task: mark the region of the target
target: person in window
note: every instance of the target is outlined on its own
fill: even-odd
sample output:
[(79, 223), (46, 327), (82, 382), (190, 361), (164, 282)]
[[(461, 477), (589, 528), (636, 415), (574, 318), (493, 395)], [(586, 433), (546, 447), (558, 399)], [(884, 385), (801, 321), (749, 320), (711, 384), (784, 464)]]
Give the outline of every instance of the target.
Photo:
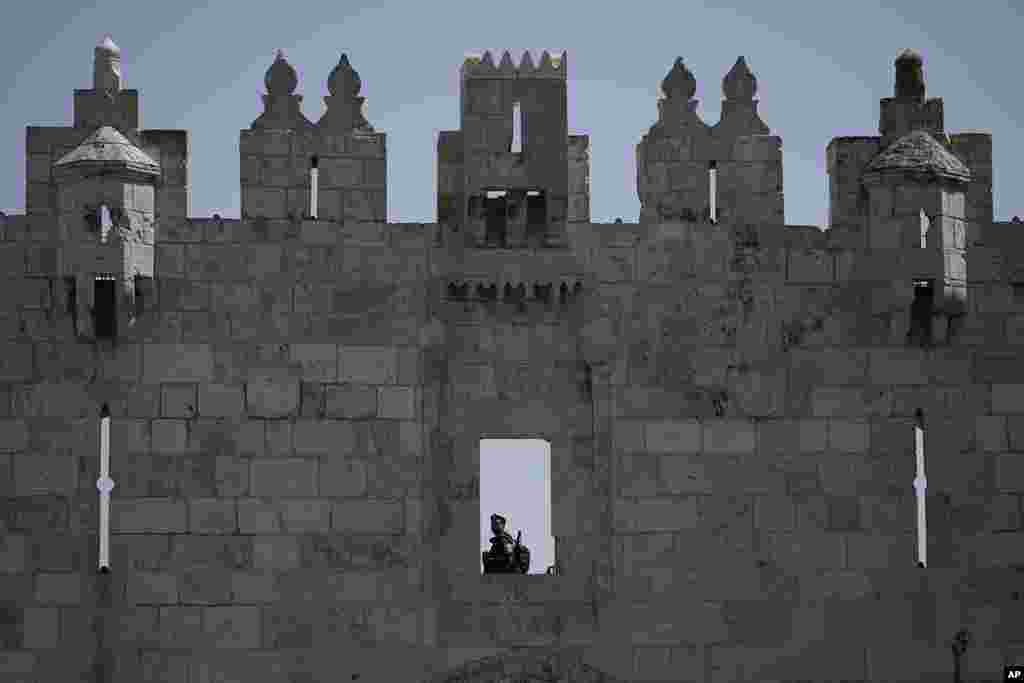
[(531, 557), (528, 548), (520, 543), (521, 537), (521, 530), (515, 540), (505, 530), (506, 519), (502, 516), (497, 514), (491, 514), (491, 528), (494, 535), (491, 539), (491, 549), (482, 553), (484, 568), (484, 573), (514, 573), (527, 574)]

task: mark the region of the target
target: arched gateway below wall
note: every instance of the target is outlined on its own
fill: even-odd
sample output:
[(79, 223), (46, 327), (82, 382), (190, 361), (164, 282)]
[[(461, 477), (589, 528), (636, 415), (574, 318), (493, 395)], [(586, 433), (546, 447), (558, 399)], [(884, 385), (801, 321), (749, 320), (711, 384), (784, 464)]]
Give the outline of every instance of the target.
[(425, 679), (423, 683), (625, 683), (624, 679), (611, 675), (583, 662), (584, 648), (580, 647), (516, 648), (503, 653), (464, 663), (456, 668)]

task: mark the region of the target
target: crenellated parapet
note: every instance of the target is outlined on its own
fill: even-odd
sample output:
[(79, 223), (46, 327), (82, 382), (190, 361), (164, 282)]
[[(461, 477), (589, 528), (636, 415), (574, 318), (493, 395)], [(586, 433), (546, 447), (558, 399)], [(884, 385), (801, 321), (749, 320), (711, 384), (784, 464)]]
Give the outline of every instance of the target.
[(566, 80), (567, 68), (567, 52), (563, 51), (561, 55), (552, 57), (546, 49), (541, 55), (539, 61), (535, 66), (529, 51), (525, 51), (518, 66), (514, 64), (509, 52), (505, 50), (499, 64), (495, 65), (491, 51), (485, 51), (482, 56), (467, 55), (461, 67), (462, 79), (483, 78), (550, 78)]

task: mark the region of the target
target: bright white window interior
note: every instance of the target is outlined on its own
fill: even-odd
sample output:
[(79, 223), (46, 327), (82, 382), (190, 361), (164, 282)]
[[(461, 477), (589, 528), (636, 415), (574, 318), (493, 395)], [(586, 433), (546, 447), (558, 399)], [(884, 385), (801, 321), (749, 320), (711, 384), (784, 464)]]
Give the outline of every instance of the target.
[(311, 187), (310, 198), (310, 217), (316, 220), (318, 207), (318, 159), (315, 155), (312, 159), (310, 174)]
[(110, 566), (109, 547), (109, 507), (110, 493), (113, 489), (115, 484), (109, 475), (110, 439), (109, 435), (110, 425), (109, 409), (105, 403), (101, 408), (100, 431), (100, 476), (96, 483), (100, 498), (100, 511), (99, 520), (100, 524), (99, 543), (99, 570), (108, 571)]
[(923, 419), (919, 411), (914, 428), (915, 436), (916, 476), (913, 483), (917, 501), (917, 523), (918, 561), (927, 567), (926, 498), (926, 485), (924, 455), (924, 440)]
[(925, 249), (927, 246), (927, 236), (930, 226), (930, 220), (922, 208), (920, 212), (920, 248)]
[(522, 149), (522, 142), (521, 138), (522, 130), (522, 122), (521, 117), (522, 115), (520, 102), (516, 101), (513, 106), (513, 138), (510, 152), (521, 153)]
[(507, 191), (501, 190), (487, 190), (486, 193), (486, 198), (491, 199), (502, 198), (507, 196)]
[(113, 225), (111, 215), (109, 209), (106, 204), (102, 204), (99, 208), (99, 219), (101, 243), (107, 243), (109, 233), (111, 230)]
[[(515, 539), (518, 532), (522, 530), (522, 543), (531, 551), (529, 574), (543, 574), (555, 562), (554, 541), (551, 531), (550, 443), (539, 439), (483, 439), (480, 443), (480, 540), (481, 550), (490, 550), (492, 537), (490, 515), (498, 513), (507, 519), (505, 531)], [(481, 563), (479, 572), (484, 573)]]
[(717, 207), (716, 203), (717, 187), (717, 170), (715, 162), (711, 162), (709, 166), (709, 192), (710, 220), (714, 223), (717, 219)]

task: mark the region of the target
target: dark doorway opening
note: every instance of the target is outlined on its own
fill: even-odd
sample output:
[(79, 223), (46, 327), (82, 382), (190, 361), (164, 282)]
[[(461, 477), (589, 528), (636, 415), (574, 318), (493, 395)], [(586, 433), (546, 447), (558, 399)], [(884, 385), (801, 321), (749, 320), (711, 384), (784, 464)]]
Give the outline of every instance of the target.
[(101, 277), (95, 279), (94, 300), (94, 316), (95, 334), (97, 338), (115, 338), (117, 329), (116, 280), (112, 277)]

